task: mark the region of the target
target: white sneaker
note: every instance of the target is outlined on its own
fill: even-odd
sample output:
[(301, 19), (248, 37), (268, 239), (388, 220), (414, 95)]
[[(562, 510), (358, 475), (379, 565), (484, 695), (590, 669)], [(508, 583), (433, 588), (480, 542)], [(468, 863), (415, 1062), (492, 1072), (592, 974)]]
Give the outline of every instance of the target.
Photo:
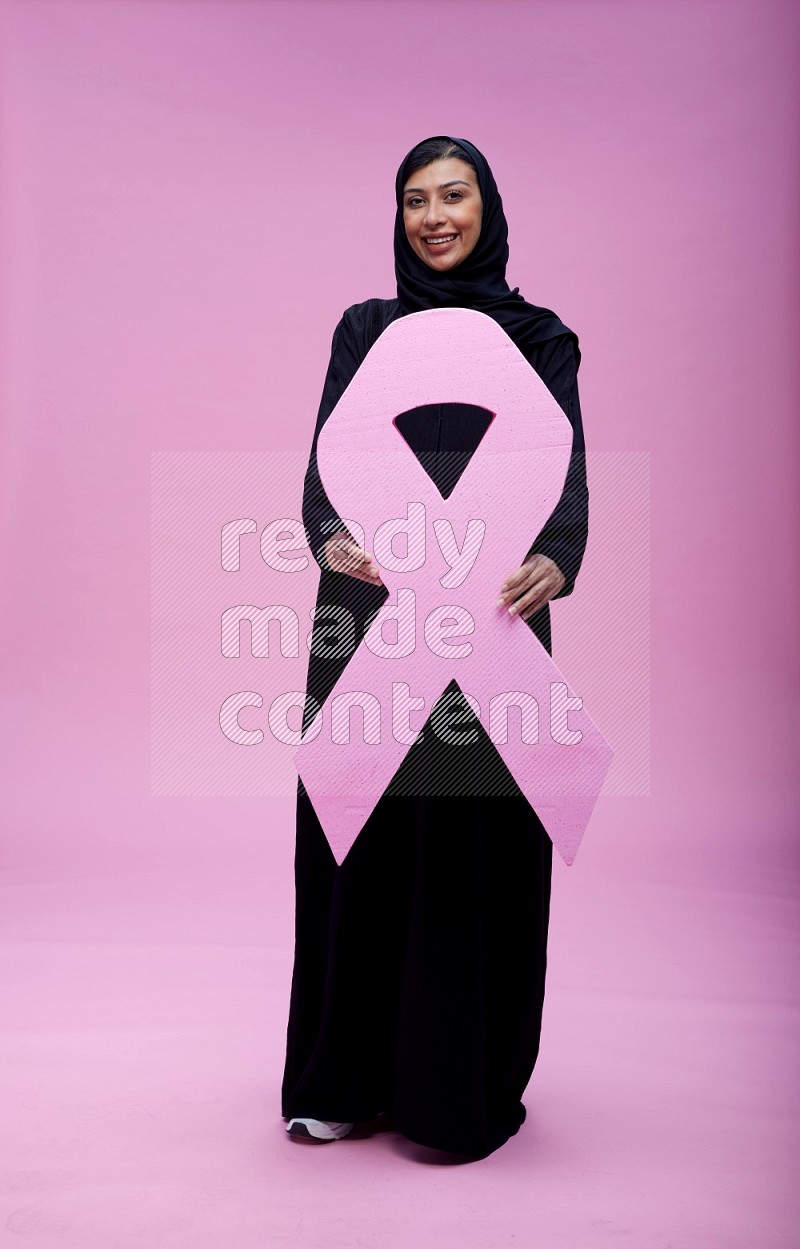
[(330, 1121), (324, 1121), (312, 1118), (291, 1118), (286, 1127), (287, 1133), (294, 1137), (304, 1139), (311, 1139), (326, 1142), (340, 1139), (350, 1133), (354, 1127), (353, 1123)]

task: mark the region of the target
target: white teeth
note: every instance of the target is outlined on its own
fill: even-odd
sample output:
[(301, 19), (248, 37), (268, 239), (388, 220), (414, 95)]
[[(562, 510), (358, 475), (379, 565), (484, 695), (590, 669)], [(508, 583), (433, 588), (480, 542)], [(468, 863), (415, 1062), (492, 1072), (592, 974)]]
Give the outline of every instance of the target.
[(440, 238), (428, 238), (424, 241), (429, 244), (437, 245), (454, 240), (456, 237), (456, 235), (453, 235)]

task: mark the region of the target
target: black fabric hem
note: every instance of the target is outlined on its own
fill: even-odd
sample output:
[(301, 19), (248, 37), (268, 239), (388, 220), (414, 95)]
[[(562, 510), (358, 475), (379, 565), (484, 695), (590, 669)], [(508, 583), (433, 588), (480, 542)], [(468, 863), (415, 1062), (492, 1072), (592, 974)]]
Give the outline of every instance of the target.
[(459, 1155), (466, 1160), (481, 1160), (494, 1153), (518, 1133), (527, 1116), (526, 1108), (523, 1103), (519, 1103), (520, 1120), (509, 1130), (496, 1133), (486, 1138), (482, 1144), (465, 1148), (465, 1142), (454, 1137), (449, 1138), (445, 1135), (410, 1129), (405, 1129), (395, 1116), (395, 1130), (412, 1143), (446, 1153)]

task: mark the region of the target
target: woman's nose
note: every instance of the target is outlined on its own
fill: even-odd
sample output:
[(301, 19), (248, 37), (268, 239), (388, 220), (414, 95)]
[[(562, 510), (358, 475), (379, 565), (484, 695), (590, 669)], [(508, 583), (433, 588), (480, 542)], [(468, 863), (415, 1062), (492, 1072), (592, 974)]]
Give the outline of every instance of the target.
[(441, 222), (442, 218), (441, 210), (438, 204), (431, 202), (425, 215), (424, 224), (426, 228), (431, 228)]

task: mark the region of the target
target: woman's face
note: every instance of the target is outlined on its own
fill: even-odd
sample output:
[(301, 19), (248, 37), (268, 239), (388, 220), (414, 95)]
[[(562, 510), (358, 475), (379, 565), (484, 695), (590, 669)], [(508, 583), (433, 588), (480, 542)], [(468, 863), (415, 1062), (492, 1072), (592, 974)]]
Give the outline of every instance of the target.
[(459, 157), (436, 161), (411, 173), (405, 185), (403, 195), (403, 216), (406, 234), (413, 251), (430, 267), (438, 271), (446, 271), (460, 264), (474, 248), (480, 235), (482, 210), (482, 201), (475, 170)]

